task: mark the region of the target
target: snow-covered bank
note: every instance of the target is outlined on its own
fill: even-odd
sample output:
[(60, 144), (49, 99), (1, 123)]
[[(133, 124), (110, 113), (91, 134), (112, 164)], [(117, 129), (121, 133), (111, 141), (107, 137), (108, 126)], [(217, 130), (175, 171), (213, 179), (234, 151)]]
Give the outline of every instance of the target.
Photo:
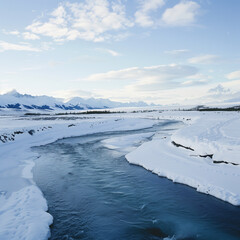
[[(238, 185), (240, 181), (240, 162), (239, 158), (240, 148), (240, 133), (239, 129), (240, 117), (239, 112), (204, 112), (182, 111), (155, 111), (153, 112), (145, 112), (120, 114), (98, 115), (75, 118), (68, 116), (62, 118), (42, 117), (34, 120), (30, 117), (21, 118), (17, 116), (0, 116), (0, 194), (0, 239), (6, 240), (11, 239), (47, 239), (50, 233), (49, 226), (52, 222), (52, 217), (47, 212), (47, 204), (42, 194), (34, 183), (31, 170), (38, 155), (31, 151), (31, 147), (50, 143), (62, 138), (109, 131), (124, 131), (150, 127), (163, 119), (177, 120), (185, 122), (185, 126), (169, 135), (169, 130), (155, 135), (151, 141), (145, 143), (126, 156), (128, 161), (141, 166), (159, 175), (196, 188), (198, 191), (206, 193), (236, 205), (240, 205), (240, 189)], [(114, 149), (119, 148), (124, 148), (130, 151), (127, 147), (151, 137), (153, 133), (144, 133), (131, 136), (119, 137), (103, 140), (104, 146)]]
[(206, 193), (228, 202), (234, 205), (240, 205), (240, 189), (238, 185), (240, 181), (240, 128), (240, 114), (237, 112), (210, 112), (206, 113), (200, 112), (164, 112), (160, 114), (160, 118), (181, 119), (188, 124), (170, 136), (155, 138), (150, 142), (145, 143), (137, 149), (126, 155), (127, 160), (131, 163), (139, 165), (161, 176), (166, 177), (176, 182), (185, 184), (194, 187), (200, 192)]
[(50, 234), (49, 226), (53, 220), (51, 215), (47, 213), (47, 204), (41, 192), (33, 181), (33, 178), (31, 170), (34, 165), (34, 161), (38, 156), (30, 150), (31, 147), (50, 143), (60, 138), (76, 136), (95, 133), (99, 132), (132, 130), (142, 128), (150, 127), (157, 121), (142, 119), (136, 119), (130, 118), (126, 119), (115, 117), (107, 117), (109, 118), (91, 119), (81, 119), (73, 121), (61, 121), (56, 123), (56, 121), (32, 121), (7, 118), (1, 119), (3, 128), (0, 131), (0, 136), (6, 136), (5, 141), (0, 141), (0, 232), (0, 239), (9, 240), (27, 239), (31, 240), (40, 239), (47, 239)]
[(121, 137), (115, 137), (106, 139), (102, 141), (103, 145), (108, 148), (111, 149), (119, 149), (120, 151), (124, 151), (129, 152), (134, 149), (134, 145), (138, 144), (144, 141), (154, 135), (154, 132), (150, 133), (133, 134)]

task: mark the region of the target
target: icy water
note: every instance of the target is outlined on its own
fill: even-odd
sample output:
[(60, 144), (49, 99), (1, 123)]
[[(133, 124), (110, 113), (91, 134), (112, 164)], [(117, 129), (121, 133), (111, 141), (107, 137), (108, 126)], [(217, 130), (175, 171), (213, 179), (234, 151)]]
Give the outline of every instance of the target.
[(33, 171), (34, 179), (44, 194), (48, 202), (50, 214), (54, 217), (54, 223), (51, 227), (52, 240), (64, 240), (87, 239), (105, 240), (132, 239), (141, 240), (146, 239), (223, 240), (240, 240), (240, 208), (236, 207), (210, 196), (196, 192), (193, 188), (172, 182), (156, 175), (140, 167), (129, 164), (124, 156), (129, 149), (112, 150), (104, 147), (101, 140), (113, 137), (146, 132), (159, 131), (159, 136), (169, 134), (173, 129), (178, 127), (179, 123), (170, 122), (161, 124), (152, 128), (136, 131), (116, 132), (97, 134), (60, 140), (54, 143), (34, 148), (41, 156), (37, 161)]

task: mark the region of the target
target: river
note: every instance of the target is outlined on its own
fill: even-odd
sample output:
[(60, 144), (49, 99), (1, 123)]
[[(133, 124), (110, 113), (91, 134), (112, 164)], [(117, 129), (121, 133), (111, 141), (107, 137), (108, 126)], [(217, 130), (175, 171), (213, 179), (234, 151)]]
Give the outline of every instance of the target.
[(99, 240), (108, 239), (112, 240), (123, 239), (169, 239), (188, 240), (192, 239), (207, 240), (240, 240), (240, 208), (236, 207), (210, 196), (196, 192), (193, 188), (173, 182), (158, 176), (140, 167), (128, 163), (124, 156), (127, 152), (140, 145), (135, 143), (127, 148), (119, 149), (109, 149), (103, 144), (103, 140), (119, 136), (126, 136), (143, 133), (158, 132), (158, 136), (164, 136), (180, 126), (178, 122), (163, 122), (156, 127), (132, 131), (103, 133), (71, 138), (63, 139), (47, 145), (33, 148), (39, 153), (40, 157), (36, 162), (33, 172), (35, 182), (39, 186), (48, 202), (49, 212), (54, 218), (54, 222), (51, 228), (51, 240), (57, 240), (94, 239)]

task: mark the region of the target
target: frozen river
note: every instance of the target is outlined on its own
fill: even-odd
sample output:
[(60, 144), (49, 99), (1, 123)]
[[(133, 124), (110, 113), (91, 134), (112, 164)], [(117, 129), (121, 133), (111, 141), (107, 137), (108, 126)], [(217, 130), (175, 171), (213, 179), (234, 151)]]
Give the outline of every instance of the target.
[(104, 145), (103, 140), (118, 136), (122, 137), (142, 133), (158, 131), (160, 136), (170, 133), (172, 129), (177, 128), (179, 123), (175, 122), (167, 122), (151, 128), (136, 131), (114, 132), (102, 134), (97, 134), (65, 139), (43, 146), (34, 148), (41, 156), (37, 161), (33, 171), (35, 180), (48, 202), (50, 214), (54, 217), (54, 223), (51, 228), (52, 239), (58, 240), (63, 239), (95, 239), (99, 240), (108, 239), (114, 240), (119, 239), (163, 239), (168, 237), (173, 239), (230, 240), (240, 239), (240, 209), (222, 201), (198, 192), (190, 187), (174, 183), (164, 178), (159, 177), (140, 167), (129, 164), (123, 155), (139, 144), (118, 149), (109, 149)]

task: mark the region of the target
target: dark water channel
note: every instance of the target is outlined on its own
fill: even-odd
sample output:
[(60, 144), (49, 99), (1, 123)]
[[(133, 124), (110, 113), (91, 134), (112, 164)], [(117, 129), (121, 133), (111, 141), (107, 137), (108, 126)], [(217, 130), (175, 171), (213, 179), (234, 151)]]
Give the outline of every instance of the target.
[(158, 131), (159, 136), (169, 134), (173, 129), (178, 127), (179, 123), (173, 122), (166, 122), (152, 128), (135, 131), (115, 132), (64, 139), (44, 146), (34, 148), (41, 156), (37, 161), (33, 171), (34, 179), (47, 199), (50, 213), (54, 218), (54, 223), (51, 229), (51, 240), (70, 239), (95, 239), (99, 240), (108, 239), (112, 240), (123, 239), (180, 239), (188, 240), (192, 239), (221, 240), (240, 240), (240, 209), (213, 197), (202, 194), (187, 186), (174, 183), (164, 178), (159, 177), (140, 167), (129, 164), (125, 159), (126, 149), (109, 149), (102, 144), (101, 140), (119, 136)]

